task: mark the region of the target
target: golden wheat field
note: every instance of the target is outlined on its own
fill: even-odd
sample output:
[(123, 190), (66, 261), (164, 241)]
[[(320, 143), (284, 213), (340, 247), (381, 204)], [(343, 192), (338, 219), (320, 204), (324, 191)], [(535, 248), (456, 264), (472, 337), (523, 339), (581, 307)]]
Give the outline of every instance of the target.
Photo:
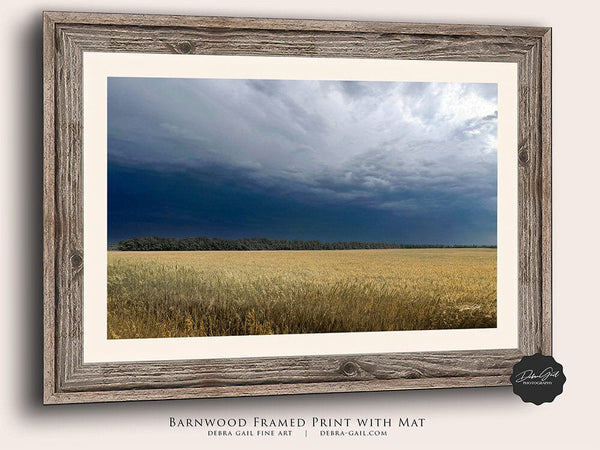
[(389, 250), (289, 251), (108, 252), (108, 339), (128, 338), (317, 333), (371, 331), (483, 328), (496, 327), (496, 249), (393, 249)]

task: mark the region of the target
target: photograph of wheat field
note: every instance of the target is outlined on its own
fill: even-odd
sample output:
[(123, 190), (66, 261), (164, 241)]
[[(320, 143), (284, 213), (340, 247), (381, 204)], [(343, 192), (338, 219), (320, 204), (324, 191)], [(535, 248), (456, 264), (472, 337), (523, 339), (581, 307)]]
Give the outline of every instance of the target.
[(108, 246), (107, 289), (108, 339), (121, 339), (488, 328), (497, 327), (497, 84), (490, 83), (148, 78), (110, 77), (108, 81)]

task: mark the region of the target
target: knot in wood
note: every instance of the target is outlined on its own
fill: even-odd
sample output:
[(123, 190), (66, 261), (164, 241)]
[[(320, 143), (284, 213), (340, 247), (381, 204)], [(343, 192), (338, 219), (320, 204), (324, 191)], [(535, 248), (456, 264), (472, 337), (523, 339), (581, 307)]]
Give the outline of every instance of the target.
[(354, 376), (358, 374), (359, 368), (358, 364), (352, 361), (348, 361), (344, 363), (343, 363), (341, 367), (341, 371), (344, 375), (349, 376)]
[(70, 260), (71, 265), (72, 269), (76, 272), (79, 272), (81, 269), (83, 264), (83, 260), (82, 255), (78, 252), (76, 252), (71, 255)]
[(526, 150), (528, 149), (521, 149), (518, 155), (519, 161), (522, 165), (526, 165), (529, 161), (529, 152)]
[(82, 265), (83, 261), (82, 257), (79, 253), (75, 253), (71, 256), (70, 261), (71, 259), (71, 265), (74, 267), (78, 267)]
[(182, 42), (177, 45), (177, 49), (180, 53), (184, 54), (188, 54), (191, 53), (194, 47), (191, 42), (187, 41), (183, 41), (185, 42)]

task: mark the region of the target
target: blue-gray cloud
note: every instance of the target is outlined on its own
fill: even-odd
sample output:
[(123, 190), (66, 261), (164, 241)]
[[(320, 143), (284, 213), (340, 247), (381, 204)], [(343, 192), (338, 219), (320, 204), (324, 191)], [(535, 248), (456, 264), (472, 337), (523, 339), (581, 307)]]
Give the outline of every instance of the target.
[(217, 167), (220, 174), (235, 173), (237, 183), (255, 191), (305, 204), (332, 206), (346, 205), (380, 211), (397, 217), (440, 216), (454, 216), (456, 211), (479, 211), (488, 229), (496, 216), (497, 113), (497, 88), (496, 84), (328, 81), (181, 79), (108, 78), (108, 132), (110, 161), (120, 165), (154, 170), (191, 173)]

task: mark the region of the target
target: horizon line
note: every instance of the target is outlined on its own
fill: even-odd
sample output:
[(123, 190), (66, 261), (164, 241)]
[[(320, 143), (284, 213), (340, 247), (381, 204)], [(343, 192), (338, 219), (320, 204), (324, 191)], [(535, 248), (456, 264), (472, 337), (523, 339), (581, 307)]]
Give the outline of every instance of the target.
[(417, 243), (413, 243), (386, 241), (344, 240), (325, 241), (318, 239), (274, 239), (257, 236), (238, 238), (226, 238), (202, 236), (174, 237), (164, 237), (153, 235), (147, 236), (138, 236), (130, 238), (121, 239), (117, 241), (107, 242), (107, 246), (117, 246), (123, 242), (139, 240), (155, 239), (161, 241), (171, 241), (178, 242), (188, 240), (197, 240), (220, 241), (224, 242), (255, 241), (261, 240), (273, 243), (289, 242), (292, 243), (311, 243), (327, 245), (342, 244), (357, 244), (388, 245), (414, 247), (469, 247), (492, 248), (497, 248), (497, 244), (469, 243), (456, 243), (452, 244), (448, 243), (429, 243), (425, 242)]

